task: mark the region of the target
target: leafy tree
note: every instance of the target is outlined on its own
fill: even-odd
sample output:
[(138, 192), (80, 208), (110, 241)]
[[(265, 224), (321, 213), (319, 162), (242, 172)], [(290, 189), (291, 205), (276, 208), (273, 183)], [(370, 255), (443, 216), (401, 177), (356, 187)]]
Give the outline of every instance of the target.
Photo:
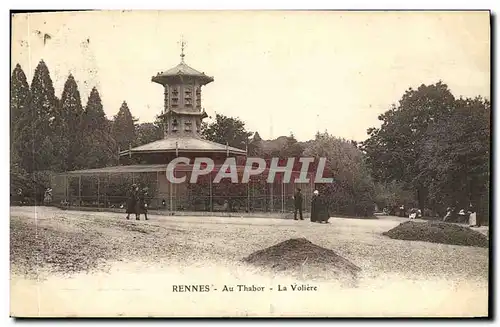
[(304, 148), (295, 138), (292, 132), (289, 137), (287, 137), (285, 146), (279, 150), (278, 155), (281, 158), (287, 158), (292, 157), (297, 158), (301, 156), (304, 150)]
[(454, 110), (449, 117), (443, 117), (434, 124), (430, 126), (424, 143), (422, 154), (418, 163), (422, 178), (429, 189), (429, 196), (431, 205), (442, 209), (448, 206), (457, 204), (461, 207), (467, 207), (471, 202), (477, 208), (485, 210), (489, 207), (488, 195), (489, 191), (490, 167), (490, 120), (491, 104), (486, 100), (479, 97), (473, 99), (457, 99)]
[(428, 207), (442, 214), (447, 206), (467, 207), (470, 202), (477, 207), (483, 217), (488, 217), (489, 199), (490, 114), (491, 108), (490, 102), (479, 97), (472, 99), (455, 99), (445, 84), (440, 82), (429, 86), (423, 85), (416, 90), (411, 89), (404, 94), (399, 104), (379, 117), (382, 122), (382, 127), (368, 130), (369, 137), (361, 146), (374, 177), (379, 183), (401, 182), (401, 188), (415, 193), (421, 210)]
[(141, 145), (145, 144), (159, 140), (163, 138), (163, 129), (161, 125), (157, 122), (153, 123), (142, 123), (137, 125), (136, 128), (137, 141), (136, 142), (137, 145)]
[(130, 145), (131, 146), (135, 146), (136, 136), (135, 123), (136, 119), (132, 115), (128, 106), (126, 102), (124, 101), (121, 106), (118, 113), (114, 117), (112, 128), (112, 136), (120, 150), (121, 151), (128, 149)]
[(362, 145), (362, 149), (366, 155), (368, 164), (375, 180), (384, 182), (397, 181), (403, 181), (406, 188), (415, 188), (418, 199), (419, 205), (423, 209), (427, 191), (424, 178), (419, 172), (420, 170), (417, 163), (421, 155), (429, 126), (438, 120), (450, 116), (456, 101), (445, 83), (439, 82), (433, 85), (422, 85), (416, 90), (411, 88), (405, 93), (397, 106), (393, 106), (390, 110), (378, 117), (382, 124), (381, 128), (369, 128), (368, 133), (369, 137)]
[(239, 119), (225, 116), (220, 114), (216, 114), (215, 121), (209, 124), (202, 124), (202, 136), (208, 140), (219, 143), (224, 144), (228, 143), (229, 146), (235, 147), (244, 150), (249, 141), (249, 138), (252, 134), (245, 129), (245, 123)]
[(334, 181), (332, 184), (320, 184), (316, 186), (327, 200), (330, 210), (335, 213), (351, 215), (367, 216), (373, 214), (374, 196), (374, 185), (368, 169), (364, 161), (362, 152), (349, 141), (331, 136), (328, 133), (318, 134), (316, 139), (308, 145), (304, 151), (304, 155), (316, 158), (317, 163), (321, 157), (326, 158), (326, 163), (324, 177), (333, 177)]
[(414, 193), (410, 190), (406, 190), (402, 182), (393, 181), (386, 183), (375, 183), (375, 196), (374, 198), (376, 203), (380, 209), (386, 208), (397, 207), (404, 205), (408, 208), (409, 207), (413, 207), (415, 204), (415, 197)]

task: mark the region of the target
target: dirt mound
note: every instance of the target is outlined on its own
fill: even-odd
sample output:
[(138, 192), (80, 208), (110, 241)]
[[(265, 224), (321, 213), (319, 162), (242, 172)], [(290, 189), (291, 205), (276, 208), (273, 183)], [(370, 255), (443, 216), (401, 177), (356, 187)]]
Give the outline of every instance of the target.
[(417, 222), (407, 221), (388, 231), (382, 234), (394, 239), (420, 241), (456, 245), (483, 247), (488, 247), (488, 238), (484, 235), (470, 228), (448, 223), (440, 222)]
[(242, 260), (245, 262), (259, 267), (282, 271), (291, 271), (303, 268), (305, 266), (312, 266), (325, 268), (340, 273), (352, 275), (356, 275), (361, 269), (346, 259), (329, 249), (324, 248), (314, 244), (304, 238), (297, 238), (288, 240), (262, 250), (257, 251)]

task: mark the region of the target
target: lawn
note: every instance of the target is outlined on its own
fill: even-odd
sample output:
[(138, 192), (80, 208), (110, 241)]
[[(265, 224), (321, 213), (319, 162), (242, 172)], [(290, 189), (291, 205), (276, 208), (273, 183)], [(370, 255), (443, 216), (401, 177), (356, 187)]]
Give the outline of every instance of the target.
[[(11, 207), (11, 312), (18, 315), (97, 315), (101, 316), (188, 315), (237, 315), (282, 316), (286, 315), (371, 316), (445, 316), (487, 315), (488, 249), (391, 239), (381, 234), (403, 222), (401, 218), (358, 219), (332, 218), (329, 225), (284, 219), (252, 218), (151, 216), (149, 221), (126, 221), (123, 214), (67, 211), (44, 207)], [(293, 238), (304, 238), (316, 245), (332, 250), (361, 269), (355, 283), (345, 281), (327, 266), (308, 266), (307, 261), (299, 271), (275, 271), (252, 266), (241, 261), (250, 254)], [(296, 295), (292, 292), (230, 293), (211, 292), (207, 293), (172, 293), (172, 284), (209, 284), (216, 288), (238, 283), (270, 285), (299, 283), (319, 285), (319, 291)]]

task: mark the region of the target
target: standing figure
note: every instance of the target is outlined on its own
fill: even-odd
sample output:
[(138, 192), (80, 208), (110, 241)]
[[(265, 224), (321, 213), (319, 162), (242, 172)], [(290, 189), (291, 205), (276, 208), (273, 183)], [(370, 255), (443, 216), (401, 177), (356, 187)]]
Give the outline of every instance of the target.
[(416, 219), (417, 215), (417, 210), (414, 208), (413, 207), (410, 211), (409, 218), (411, 220)]
[(478, 226), (477, 218), (477, 214), (475, 209), (471, 203), (468, 209), (469, 217), (469, 225), (470, 227), (474, 227)]
[(44, 194), (44, 204), (47, 206), (51, 204), (52, 200), (52, 190), (51, 188), (47, 188)]
[(406, 215), (405, 206), (403, 205), (401, 205), (399, 209), (399, 216), (402, 217), (406, 217)]
[(136, 219), (138, 220), (139, 219), (136, 212), (137, 196), (137, 194), (138, 188), (136, 184), (133, 184), (128, 194), (126, 206), (126, 211), (127, 215), (126, 217), (127, 221), (130, 217), (130, 214), (136, 214)]
[(447, 207), (446, 212), (446, 214), (443, 218), (443, 222), (445, 222), (449, 220), (452, 214), (452, 210), (451, 207)]
[(319, 206), (320, 204), (319, 193), (316, 189), (313, 193), (313, 196), (311, 202), (311, 216), (310, 221), (313, 222), (318, 222), (319, 218)]
[(323, 222), (328, 223), (329, 217), (329, 213), (325, 202), (324, 201), (323, 197), (319, 196), (319, 191), (315, 190), (313, 193), (313, 197), (311, 203), (311, 222), (316, 222), (321, 223)]
[(146, 199), (147, 193), (147, 188), (145, 188), (139, 192), (138, 193), (138, 200), (136, 204), (136, 219), (140, 221), (140, 215), (144, 213), (145, 219), (146, 220), (148, 220), (147, 215), (147, 203)]
[(303, 220), (303, 210), (302, 212), (303, 197), (300, 188), (297, 188), (297, 191), (294, 196), (294, 220), (297, 220), (297, 211), (299, 212), (300, 220)]
[(464, 209), (461, 209), (458, 214), (458, 222), (460, 223), (464, 223), (468, 222), (469, 218), (469, 213), (466, 213)]

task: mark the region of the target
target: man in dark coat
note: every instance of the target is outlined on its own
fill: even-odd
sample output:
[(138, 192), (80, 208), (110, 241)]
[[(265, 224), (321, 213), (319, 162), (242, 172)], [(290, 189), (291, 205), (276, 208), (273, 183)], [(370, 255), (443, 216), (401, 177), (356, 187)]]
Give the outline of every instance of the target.
[(136, 219), (138, 220), (139, 219), (136, 212), (137, 199), (138, 193), (137, 195), (138, 189), (137, 184), (133, 184), (131, 187), (130, 191), (128, 193), (126, 207), (126, 211), (127, 215), (126, 219), (128, 220), (130, 218), (130, 214), (136, 214)]
[(297, 188), (297, 191), (294, 196), (294, 220), (297, 220), (297, 211), (299, 212), (300, 220), (303, 220), (303, 214), (302, 210), (303, 198), (300, 188)]
[(328, 209), (325, 202), (324, 203), (323, 197), (320, 196), (318, 191), (316, 189), (313, 193), (313, 197), (311, 203), (311, 222), (316, 222), (320, 223), (325, 222), (323, 223), (328, 223), (329, 218), (329, 214)]
[(146, 188), (142, 190), (141, 190), (138, 195), (138, 200), (136, 204), (136, 214), (137, 220), (140, 220), (140, 215), (143, 214), (144, 214), (145, 218), (145, 220), (148, 220), (147, 215), (147, 203), (146, 198), (147, 194), (147, 190)]

